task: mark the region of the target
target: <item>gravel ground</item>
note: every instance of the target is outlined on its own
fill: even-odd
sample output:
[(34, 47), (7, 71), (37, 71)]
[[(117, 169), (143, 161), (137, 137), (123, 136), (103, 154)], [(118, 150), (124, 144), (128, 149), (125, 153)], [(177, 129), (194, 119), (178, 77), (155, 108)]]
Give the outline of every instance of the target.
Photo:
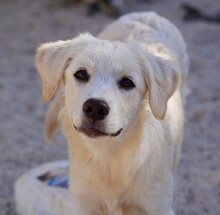
[[(47, 104), (41, 103), (41, 84), (34, 66), (34, 57), (35, 51), (39, 44), (45, 42), (71, 38), (82, 32), (88, 31), (95, 35), (108, 23), (114, 19), (100, 13), (91, 17), (86, 15), (85, 5), (76, 5), (68, 8), (58, 5), (55, 0), (39, 0), (35, 1), (27, 0), (0, 0), (0, 102), (1, 106), (0, 113), (0, 215), (15, 215), (13, 192), (13, 186), (16, 179), (26, 171), (42, 163), (67, 158), (67, 147), (61, 135), (57, 134), (53, 140), (53, 144), (46, 144), (43, 135), (43, 126), (44, 116)], [(219, 24), (204, 21), (188, 22), (183, 21), (183, 12), (180, 6), (182, 2), (191, 2), (189, 1), (155, 0), (143, 2), (137, 0), (133, 9), (137, 11), (148, 10), (153, 10), (168, 18), (180, 28), (187, 42), (191, 61), (191, 66), (189, 78), (189, 86), (191, 90), (186, 109), (186, 117), (185, 136), (182, 149), (182, 158), (176, 176), (177, 187), (176, 192), (176, 209), (177, 215), (220, 215), (220, 106), (220, 28)], [(201, 9), (205, 14), (212, 15), (220, 11), (220, 2), (216, 0), (195, 0), (190, 3)]]

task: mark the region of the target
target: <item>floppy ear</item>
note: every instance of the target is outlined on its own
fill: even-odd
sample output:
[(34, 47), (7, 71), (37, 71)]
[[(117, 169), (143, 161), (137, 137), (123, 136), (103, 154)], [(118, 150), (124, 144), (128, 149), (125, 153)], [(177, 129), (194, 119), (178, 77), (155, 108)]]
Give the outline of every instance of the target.
[(68, 49), (69, 45), (73, 42), (70, 40), (66, 40), (68, 41), (60, 41), (52, 43), (47, 43), (42, 45), (37, 49), (36, 58), (36, 66), (42, 81), (42, 99), (46, 101), (50, 100), (54, 95), (62, 80), (64, 72), (70, 62), (71, 58), (69, 57), (68, 56)]
[(163, 120), (165, 116), (167, 108), (167, 103), (169, 99), (174, 93), (179, 85), (180, 79), (180, 75), (179, 70), (166, 46), (161, 43), (144, 44), (131, 42), (133, 43), (128, 43), (128, 45), (131, 49), (137, 58), (139, 62), (140, 69), (142, 70), (147, 87), (150, 107), (155, 118), (159, 120)]
[(149, 93), (149, 101), (151, 109), (153, 114), (158, 120), (162, 120), (164, 117), (166, 112), (168, 99), (172, 96), (175, 91), (176, 90), (179, 83), (180, 76), (177, 70), (171, 61), (166, 60), (158, 56), (154, 56), (150, 54), (149, 55), (147, 54), (145, 61), (147, 66), (144, 70), (145, 79), (146, 81)]
[(51, 139), (57, 128), (59, 124), (59, 119), (58, 121), (59, 115), (59, 114), (64, 106), (64, 98), (63, 91), (60, 91), (52, 101), (47, 111), (46, 118), (45, 116), (44, 130), (45, 136), (48, 141), (48, 143)]

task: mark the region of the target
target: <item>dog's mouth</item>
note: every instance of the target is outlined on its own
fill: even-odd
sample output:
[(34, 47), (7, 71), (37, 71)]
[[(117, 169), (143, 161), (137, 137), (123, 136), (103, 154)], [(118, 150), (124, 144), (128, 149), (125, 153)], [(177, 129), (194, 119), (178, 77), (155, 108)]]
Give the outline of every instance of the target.
[(122, 128), (117, 131), (118, 132), (112, 133), (110, 134), (105, 132), (98, 128), (92, 127), (83, 127), (77, 128), (75, 125), (74, 127), (77, 131), (82, 133), (91, 138), (94, 138), (108, 136), (115, 137), (119, 135), (121, 134), (119, 133), (121, 133), (123, 129)]

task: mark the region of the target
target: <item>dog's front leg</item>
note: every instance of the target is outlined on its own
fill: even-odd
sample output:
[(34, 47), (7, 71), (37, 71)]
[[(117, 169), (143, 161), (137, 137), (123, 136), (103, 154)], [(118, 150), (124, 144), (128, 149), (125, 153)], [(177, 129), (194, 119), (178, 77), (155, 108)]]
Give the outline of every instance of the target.
[(99, 215), (99, 213), (94, 213), (94, 211), (90, 206), (90, 205), (83, 202), (76, 204), (76, 211), (78, 212), (71, 214), (74, 215)]
[[(103, 205), (102, 206), (100, 205), (98, 206), (97, 204), (96, 206), (89, 203), (82, 202), (78, 204), (77, 205), (77, 211), (76, 215), (125, 215), (122, 210), (122, 209), (118, 207), (113, 209), (114, 208), (110, 209), (109, 208)], [(133, 213), (132, 215), (134, 215)]]
[[(123, 213), (121, 208), (117, 208), (117, 209), (112, 210), (114, 211), (109, 211), (109, 213), (107, 214), (111, 215), (124, 215), (124, 213)], [(105, 215), (106, 215), (106, 214), (102, 214)]]
[[(73, 201), (76, 207), (76, 210), (77, 212), (70, 215), (108, 215), (101, 205), (99, 204), (95, 201), (95, 197), (90, 199), (88, 198), (89, 194), (89, 190), (88, 192), (88, 196), (85, 195), (81, 196), (77, 196), (77, 198), (73, 198)], [(108, 214), (111, 215), (123, 215), (121, 214)]]

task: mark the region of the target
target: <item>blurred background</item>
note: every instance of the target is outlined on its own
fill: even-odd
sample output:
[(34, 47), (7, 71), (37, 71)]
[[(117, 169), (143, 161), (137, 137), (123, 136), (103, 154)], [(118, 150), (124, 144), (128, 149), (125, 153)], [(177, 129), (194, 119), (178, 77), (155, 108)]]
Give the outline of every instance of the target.
[(81, 32), (91, 32), (94, 36), (107, 24), (111, 22), (121, 14), (132, 11), (155, 11), (171, 20), (182, 32), (186, 41), (191, 61), (189, 80), (190, 93), (186, 109), (186, 122), (181, 161), (176, 176), (176, 215), (220, 215), (220, 70), (220, 0), (121, 0), (86, 0), (82, 1), (66, 0), (0, 0), (0, 6), (0, 215), (15, 215), (13, 186), (16, 179), (28, 170), (45, 162), (63, 159), (67, 159), (67, 146), (60, 132), (54, 137), (51, 144), (47, 144), (44, 138), (43, 131), (44, 115), (48, 104), (43, 104), (41, 100), (41, 83), (35, 68), (34, 62), (35, 50), (41, 43), (72, 38), (76, 36)]

